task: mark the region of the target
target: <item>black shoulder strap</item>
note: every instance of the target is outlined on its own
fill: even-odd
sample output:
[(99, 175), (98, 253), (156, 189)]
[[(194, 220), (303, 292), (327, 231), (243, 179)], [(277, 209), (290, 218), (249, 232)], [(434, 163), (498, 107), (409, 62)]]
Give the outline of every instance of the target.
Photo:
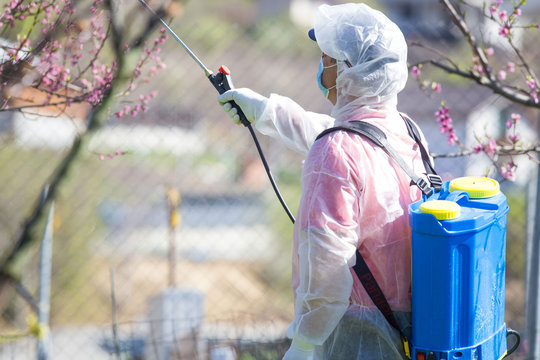
[(436, 192), (440, 191), (442, 187), (442, 179), (436, 172), (431, 161), (431, 159), (422, 141), (422, 139), (417, 127), (412, 120), (408, 117), (402, 114), (400, 114), (402, 118), (405, 122), (409, 134), (415, 141), (418, 145), (420, 150), (422, 159), (426, 172), (428, 178), (431, 184), (434, 188)]
[(401, 329), (384, 295), (377, 282), (362, 256), (358, 250), (356, 250), (356, 264), (352, 267), (373, 302), (381, 312), (390, 325), (396, 329), (400, 334), (405, 354), (410, 360), (410, 350), (408, 340), (406, 336)]
[(380, 147), (400, 166), (411, 179), (414, 184), (428, 197), (434, 192), (429, 185), (424, 179), (416, 175), (400, 156), (394, 150), (387, 140), (386, 135), (377, 127), (369, 123), (362, 121), (350, 121), (339, 126), (327, 129), (320, 134), (316, 139), (317, 140), (329, 133), (339, 130), (354, 132), (367, 138)]

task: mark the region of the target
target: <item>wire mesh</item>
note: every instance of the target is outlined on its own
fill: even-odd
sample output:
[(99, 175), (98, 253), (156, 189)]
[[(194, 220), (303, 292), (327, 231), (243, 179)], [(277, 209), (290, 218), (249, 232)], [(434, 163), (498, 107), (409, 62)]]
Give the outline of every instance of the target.
[[(290, 265), (293, 226), (275, 198), (246, 129), (233, 124), (216, 102), (217, 95), (197, 65), (171, 40), (165, 44), (162, 56), (169, 69), (145, 86), (159, 92), (149, 111), (136, 117), (113, 118), (93, 138), (61, 187), (55, 204), (50, 337), (54, 359), (280, 359), (290, 344), (284, 334), (293, 316)], [(330, 110), (314, 83), (320, 54), (315, 44), (307, 39), (305, 26), (293, 26), (286, 8), (267, 17), (257, 12), (256, 2), (250, 3), (249, 10), (235, 14), (215, 15), (216, 1), (189, 2), (183, 17), (170, 25), (209, 68), (216, 70), (223, 64), (228, 66), (237, 87), (249, 87), (266, 96), (274, 92), (292, 98), (309, 111), (326, 112)], [(2, 114), (0, 165), (0, 254), (8, 250), (38, 198), (42, 188), (70, 146), (73, 136), (73, 121), (60, 118), (29, 118), (20, 113)], [(456, 152), (441, 136), (434, 115), (443, 97), (451, 108), (459, 138), (467, 140), (475, 126), (474, 115), (489, 113), (499, 124), (510, 105), (471, 83), (443, 82), (443, 93), (427, 99), (412, 80), (399, 98), (399, 107), (420, 124), (434, 153)], [(520, 163), (520, 182), (502, 184), (510, 205), (507, 240), (506, 320), (509, 327), (525, 332), (525, 264), (526, 254), (528, 186), (535, 167), (528, 161)], [(12, 286), (0, 290), (1, 334), (19, 334), (0, 341), (0, 359), (36, 359), (36, 335), (29, 334), (27, 318), (33, 309)], [(290, 208), (294, 213), (299, 201), (302, 157), (276, 142), (259, 137), (272, 170)], [(446, 180), (467, 174), (482, 175), (489, 166), (488, 160), (478, 157), (437, 158), (436, 167)], [(38, 281), (39, 246), (30, 246), (11, 269), (29, 293), (35, 293)], [(171, 188), (179, 192), (178, 223), (172, 228), (168, 192)], [(523, 122), (533, 129), (537, 123), (532, 113)], [(115, 154), (118, 150), (126, 155), (100, 159), (100, 154)], [(168, 253), (174, 243), (175, 261), (173, 267)], [(527, 345), (523, 345), (515, 359), (525, 355)], [(412, 45), (410, 59), (420, 55)], [(110, 270), (115, 269), (115, 282), (111, 285)], [(112, 323), (113, 308), (117, 315), (117, 324)], [(412, 40), (419, 34), (412, 31), (407, 34)], [(119, 109), (130, 100), (120, 100)], [(113, 337), (113, 324), (119, 332)], [(114, 287), (115, 303), (110, 299)], [(449, 39), (438, 46), (447, 47)]]

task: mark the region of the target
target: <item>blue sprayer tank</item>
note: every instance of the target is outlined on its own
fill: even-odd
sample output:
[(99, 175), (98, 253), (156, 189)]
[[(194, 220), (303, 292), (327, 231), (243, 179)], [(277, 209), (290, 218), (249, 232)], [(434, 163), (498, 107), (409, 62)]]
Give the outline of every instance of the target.
[(508, 209), (506, 198), (495, 180), (479, 177), (463, 177), (445, 183), (442, 191), (409, 206), (409, 219), (412, 230), (412, 359), (417, 360), (498, 360), (505, 356), (507, 351), (507, 331), (504, 319), (506, 250), (506, 216)]

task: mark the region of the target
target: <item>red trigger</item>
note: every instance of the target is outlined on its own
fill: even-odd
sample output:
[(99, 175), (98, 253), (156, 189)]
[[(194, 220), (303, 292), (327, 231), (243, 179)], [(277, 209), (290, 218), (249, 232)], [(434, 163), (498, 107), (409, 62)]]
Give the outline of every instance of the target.
[(224, 73), (226, 75), (230, 75), (230, 70), (224, 65), (223, 65), (219, 68), (219, 72)]

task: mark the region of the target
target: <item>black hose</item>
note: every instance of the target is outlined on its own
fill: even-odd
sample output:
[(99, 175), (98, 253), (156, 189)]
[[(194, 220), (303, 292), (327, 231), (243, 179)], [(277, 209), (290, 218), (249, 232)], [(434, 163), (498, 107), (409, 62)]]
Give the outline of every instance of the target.
[(507, 338), (511, 335), (515, 336), (516, 340), (515, 344), (508, 350), (506, 356), (504, 357), (508, 356), (514, 352), (519, 347), (520, 343), (520, 333), (512, 329), (507, 329)]
[(265, 169), (272, 186), (277, 197), (293, 224), (295, 223), (295, 219), (293, 215), (286, 204), (276, 184), (265, 157), (257, 137), (249, 121), (246, 126), (249, 130), (252, 136), (260, 157)]

